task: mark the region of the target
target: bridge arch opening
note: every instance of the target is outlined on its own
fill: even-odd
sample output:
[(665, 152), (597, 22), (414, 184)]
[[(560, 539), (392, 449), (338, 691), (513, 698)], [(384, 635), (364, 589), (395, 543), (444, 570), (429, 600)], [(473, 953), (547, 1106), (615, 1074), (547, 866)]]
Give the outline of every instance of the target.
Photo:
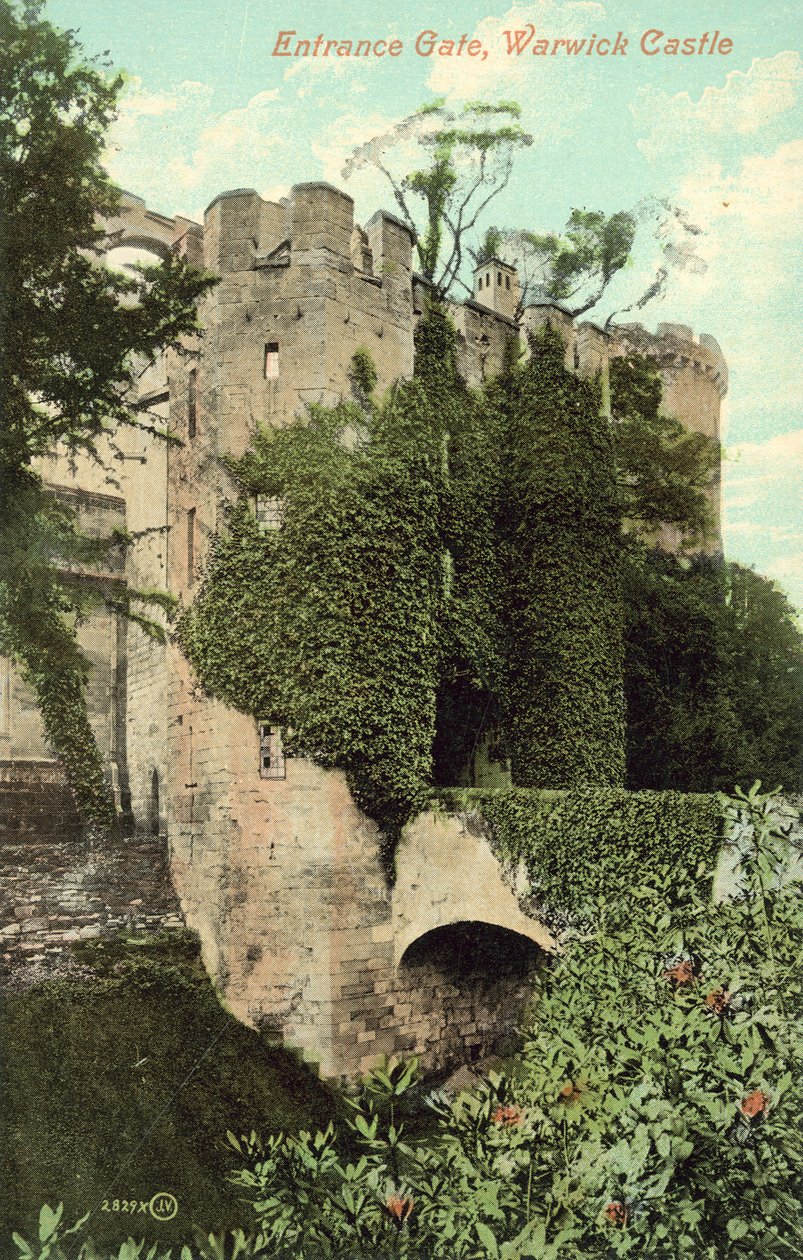
[(397, 991), (404, 1010), (409, 1010), (406, 1027), (426, 1070), (450, 1069), (463, 1064), (512, 1053), (519, 1042), (521, 1024), (534, 987), (536, 975), (548, 956), (532, 940), (513, 930), (485, 922), (468, 920), (437, 927), (416, 938), (403, 953), (397, 972)]

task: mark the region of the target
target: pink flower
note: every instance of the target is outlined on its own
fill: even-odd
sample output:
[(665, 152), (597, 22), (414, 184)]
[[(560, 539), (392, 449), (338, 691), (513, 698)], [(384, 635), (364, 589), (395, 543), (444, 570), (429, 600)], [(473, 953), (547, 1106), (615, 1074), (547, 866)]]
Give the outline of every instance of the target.
[(524, 1112), (517, 1106), (512, 1104), (498, 1106), (491, 1115), (491, 1121), (495, 1124), (502, 1127), (514, 1127), (520, 1125), (524, 1119)]
[(748, 1119), (752, 1119), (767, 1111), (770, 1104), (770, 1098), (764, 1091), (757, 1089), (748, 1093), (742, 1100), (740, 1104), (740, 1110)]
[(413, 1199), (394, 1194), (387, 1199), (385, 1205), (387, 1209), (400, 1225), (404, 1223), (409, 1217), (413, 1210), (414, 1204)]
[(618, 1201), (612, 1201), (607, 1204), (605, 1208), (605, 1215), (609, 1222), (619, 1227), (623, 1227), (627, 1224), (628, 1216), (628, 1211), (624, 1204)]

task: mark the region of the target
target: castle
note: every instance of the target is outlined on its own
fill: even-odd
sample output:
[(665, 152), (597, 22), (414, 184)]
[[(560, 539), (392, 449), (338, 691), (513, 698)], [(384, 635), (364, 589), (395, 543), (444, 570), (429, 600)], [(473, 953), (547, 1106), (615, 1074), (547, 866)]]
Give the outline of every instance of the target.
[[(206, 965), (233, 1011), (252, 1025), (275, 1029), (333, 1074), (362, 1070), (379, 1054), (419, 1050), (433, 1067), (457, 1052), (487, 1050), (502, 987), (514, 1012), (521, 1007), (532, 953), (552, 946), (548, 930), (524, 915), (478, 838), (454, 832), (455, 824), (417, 819), (402, 846), (398, 881), (391, 892), (379, 863), (377, 829), (354, 805), (341, 773), (282, 756), (280, 731), (204, 696), (177, 644), (159, 645), (138, 626), (105, 610), (93, 613), (80, 635), (92, 667), (88, 708), (121, 814), (138, 834), (165, 848), (184, 920), (200, 933)], [(103, 467), (53, 454), (42, 470), (48, 485), (76, 508), (85, 531), (101, 536), (120, 526), (132, 537), (126, 553), (93, 576), (102, 584), (169, 591), (186, 605), (194, 598), (209, 544), (235, 491), (221, 457), (243, 455), (257, 424), (281, 424), (309, 403), (333, 404), (349, 392), (348, 368), (356, 349), (367, 348), (377, 369), (379, 390), (413, 373), (413, 332), (425, 309), (429, 285), (413, 269), (413, 237), (403, 222), (380, 210), (363, 229), (354, 222), (352, 200), (331, 185), (298, 184), (281, 203), (266, 202), (250, 189), (222, 193), (209, 205), (202, 225), (153, 213), (136, 197), (124, 194), (118, 218), (109, 225), (108, 265), (124, 267), (176, 252), (221, 280), (201, 302), (202, 337), (141, 370), (138, 389), (154, 428), (169, 428), (180, 443), (132, 427), (107, 445)], [(521, 332), (551, 323), (565, 338), (567, 367), (583, 376), (606, 375), (609, 359), (635, 345), (654, 359), (662, 377), (665, 412), (716, 439), (728, 368), (714, 339), (679, 325), (660, 325), (657, 335), (574, 322), (558, 302), (527, 307)], [(33, 697), (6, 661), (0, 665), (0, 803), (9, 839), (41, 829), (67, 842), (76, 824), (57, 764), (46, 746)], [(461, 374), (471, 386), (497, 373), (516, 323), (518, 284), (515, 269), (494, 258), (475, 269), (473, 298), (453, 308)], [(468, 922), (517, 935), (524, 949), (494, 974), (494, 1004), (480, 979), (462, 988), (445, 978), (437, 953), (420, 949), (422, 938), (449, 924)], [(33, 914), (32, 947), (59, 948), (58, 915)], [(153, 922), (177, 922), (178, 908), (167, 899)], [(256, 501), (257, 518), (270, 528), (273, 505)], [(437, 870), (443, 897), (426, 890)], [(5, 944), (26, 934), (0, 928)], [(443, 1023), (446, 999), (451, 999), (455, 1017)], [(718, 521), (718, 484), (710, 490)], [(475, 871), (469, 885), (460, 865)]]

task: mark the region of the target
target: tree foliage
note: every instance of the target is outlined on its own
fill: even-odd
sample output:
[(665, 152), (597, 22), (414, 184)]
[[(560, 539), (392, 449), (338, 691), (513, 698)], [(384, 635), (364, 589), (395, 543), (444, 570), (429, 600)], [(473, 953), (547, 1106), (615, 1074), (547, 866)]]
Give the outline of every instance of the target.
[[(533, 141), (518, 123), (521, 111), (517, 102), (467, 102), (459, 112), (449, 108), (444, 99), (436, 99), (402, 120), (389, 131), (355, 148), (342, 171), (345, 179), (365, 168), (374, 166), (389, 183), (402, 218), (414, 234), (422, 273), (435, 285), (437, 295), (443, 298), (460, 276), (469, 241), (481, 215), (509, 181), (515, 152)], [(400, 162), (407, 162), (411, 142), (421, 150), (408, 158), (418, 162), (423, 151), (429, 162), (398, 174)], [(401, 149), (401, 158), (392, 151)]]
[[(496, 255), (518, 268), (520, 287), (517, 317), (533, 302), (560, 302), (574, 318), (596, 309), (615, 289), (620, 306), (613, 303), (605, 320), (606, 329), (625, 312), (638, 311), (665, 294), (672, 272), (684, 269), (702, 275), (707, 266), (696, 250), (696, 239), (703, 230), (690, 221), (686, 213), (664, 198), (646, 197), (630, 209), (607, 214), (602, 211), (573, 208), (562, 234), (537, 232), (530, 228), (488, 227), (475, 257), (483, 259)], [(631, 296), (623, 296), (627, 291), (621, 283), (611, 287), (632, 266), (642, 243), (650, 241), (652, 250), (659, 249), (660, 260), (652, 278)]]
[(713, 557), (683, 561), (664, 552), (631, 552), (626, 584), (625, 682), (628, 716), (628, 786), (708, 790), (755, 778), (795, 793), (803, 787), (803, 637), (791, 605), (775, 583), (742, 566)]
[(662, 384), (659, 373), (646, 357), (634, 354), (611, 359), (610, 378), (614, 444), (619, 492), (631, 535), (647, 540), (662, 526), (675, 526), (687, 547), (698, 547), (712, 539), (714, 523), (711, 495), (719, 489), (720, 446), (717, 441), (687, 427), (676, 419), (661, 413)]
[[(0, 636), (3, 650), (15, 657), (39, 699), (47, 738), (62, 759), (81, 810), (94, 821), (111, 822), (111, 805), (103, 788), (102, 766), (86, 718), (85, 687), (88, 666), (76, 644), (75, 625), (102, 591), (65, 570), (70, 560), (87, 559), (90, 550), (70, 512), (56, 504), (42, 481), (37, 460), (56, 451), (98, 458), (98, 441), (126, 423), (154, 427), (130, 400), (136, 368), (195, 328), (195, 301), (210, 283), (175, 257), (131, 277), (102, 265), (103, 218), (114, 214), (119, 196), (102, 167), (104, 136), (113, 116), (122, 80), (109, 77), (96, 61), (87, 61), (73, 33), (59, 31), (42, 17), (42, 4), (0, 0), (0, 480), (5, 508), (0, 530)], [(131, 597), (116, 600), (117, 611), (127, 611)]]
[(572, 209), (563, 236), (551, 233), (540, 234), (527, 229), (488, 228), (480, 248), (478, 262), (495, 255), (514, 261), (519, 273), (520, 293), (520, 312), (533, 301), (548, 298), (563, 302), (572, 316), (582, 315), (597, 305), (614, 276), (628, 263), (637, 227), (635, 216), (623, 210), (607, 216), (603, 212)]

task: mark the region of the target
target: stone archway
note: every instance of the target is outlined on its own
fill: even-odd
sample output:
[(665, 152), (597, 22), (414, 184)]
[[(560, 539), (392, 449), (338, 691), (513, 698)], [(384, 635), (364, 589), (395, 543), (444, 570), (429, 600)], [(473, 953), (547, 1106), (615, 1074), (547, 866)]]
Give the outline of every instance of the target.
[(406, 1014), (405, 1031), (413, 1037), (423, 1065), (428, 1070), (448, 1069), (495, 1055), (507, 1056), (517, 1045), (522, 1020), (532, 993), (535, 975), (547, 956), (529, 937), (492, 924), (465, 920), (432, 929), (407, 947), (395, 973), (397, 1000)]
[(523, 913), (510, 883), (505, 881), (499, 861), (484, 835), (468, 826), (458, 816), (429, 812), (418, 816), (406, 827), (396, 855), (396, 877), (392, 898), (394, 960), (397, 966), (411, 943), (433, 929), (464, 921), (473, 921), (518, 933), (547, 952), (555, 952), (556, 942), (542, 922)]
[(532, 988), (533, 974), (557, 945), (544, 924), (525, 914), (484, 834), (457, 816), (431, 812), (420, 815), (406, 827), (396, 855), (396, 877), (392, 897), (392, 930), (396, 1011), (425, 1068), (434, 1071), (511, 1050)]

